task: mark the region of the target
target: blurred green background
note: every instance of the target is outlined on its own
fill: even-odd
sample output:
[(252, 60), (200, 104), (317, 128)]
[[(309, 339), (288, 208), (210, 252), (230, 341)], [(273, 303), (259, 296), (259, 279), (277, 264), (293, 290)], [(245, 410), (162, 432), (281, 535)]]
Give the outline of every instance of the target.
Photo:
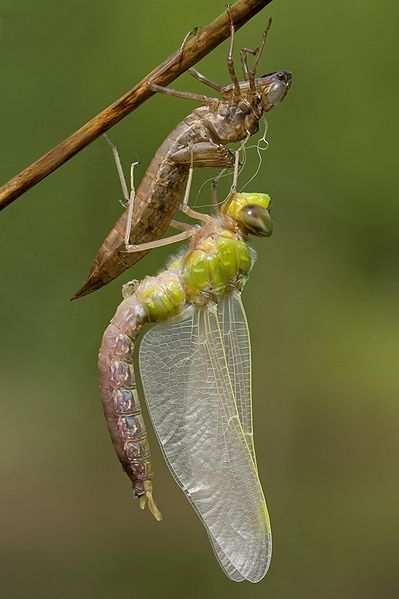
[[(391, 598), (399, 596), (398, 553), (398, 392), (399, 388), (397, 139), (398, 51), (397, 25), (399, 13), (397, 2), (275, 2), (237, 34), (237, 46), (255, 46), (269, 14), (275, 19), (261, 71), (292, 69), (295, 82), (286, 101), (269, 115), (269, 149), (263, 156), (262, 169), (250, 188), (272, 193), (275, 232), (271, 240), (257, 240), (258, 261), (244, 296), (253, 337), (255, 426), (258, 460), (272, 518), (274, 553), (271, 571), (259, 586), (228, 582), (213, 557), (206, 534), (168, 472), (153, 438), (157, 494), (165, 519), (158, 525), (132, 501), (129, 483), (118, 465), (105, 426), (96, 381), (96, 355), (102, 333), (120, 300), (121, 279), (99, 292), (73, 304), (68, 299), (82, 284), (100, 242), (120, 213), (120, 189), (108, 146), (100, 139), (0, 214), (1, 289), (0, 298), (0, 596), (5, 599), (36, 598), (223, 598), (260, 597), (274, 599)], [(192, 26), (205, 24), (224, 9), (224, 1), (180, 2), (91, 1), (0, 0), (1, 145), (0, 182), (4, 182), (119, 96), (176, 48)], [(190, 102), (156, 96), (111, 131), (126, 164), (139, 159), (138, 179), (166, 134), (194, 107)], [(226, 43), (201, 62), (199, 68), (215, 80), (226, 81)], [(129, 275), (140, 278), (159, 269), (171, 249), (155, 251)], [(201, 90), (187, 74), (174, 84), (180, 89)], [(258, 161), (252, 150), (243, 181), (253, 174)], [(205, 175), (196, 173), (196, 189)], [(206, 190), (197, 203), (208, 201)]]

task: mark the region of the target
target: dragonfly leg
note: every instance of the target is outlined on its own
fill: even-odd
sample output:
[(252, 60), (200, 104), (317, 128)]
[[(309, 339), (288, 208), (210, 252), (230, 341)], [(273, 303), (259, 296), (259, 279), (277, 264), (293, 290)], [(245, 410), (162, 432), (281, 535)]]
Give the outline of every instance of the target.
[(112, 150), (117, 171), (119, 177), (123, 195), (124, 201), (121, 201), (122, 206), (125, 208), (129, 205), (129, 194), (119, 154), (118, 150), (116, 146), (110, 139), (107, 134), (104, 133), (103, 135), (105, 139), (110, 146)]
[(187, 205), (180, 207), (181, 211), (188, 216), (192, 218), (201, 222), (205, 223), (209, 222), (210, 218), (209, 216), (200, 212), (196, 211), (192, 209)]
[[(187, 92), (179, 91), (156, 84), (153, 80), (148, 81), (148, 87), (154, 92), (162, 93), (179, 98), (195, 100), (206, 104), (213, 103), (218, 100), (203, 95)], [(159, 77), (163, 72), (172, 66), (180, 63), (184, 55), (184, 51), (188, 40), (194, 35), (196, 35), (198, 31), (198, 27), (196, 27), (186, 35), (179, 49), (173, 57), (155, 74), (155, 78)]]
[[(273, 19), (269, 18), (267, 25), (262, 35), (261, 43), (258, 47), (254, 49), (248, 48), (242, 48), (240, 51), (241, 62), (244, 75), (245, 79), (249, 81), (251, 91), (256, 94), (256, 84), (255, 82), (257, 66), (262, 55), (266, 42), (267, 36), (271, 26), (272, 20)], [(255, 57), (254, 63), (251, 69), (249, 69), (248, 64), (248, 57), (249, 53)]]
[(251, 91), (254, 92), (257, 90), (254, 84), (254, 77), (251, 78), (251, 72), (248, 66), (248, 54), (256, 55), (257, 50), (249, 48), (240, 48), (240, 56), (242, 68), (245, 80), (249, 81)]
[[(161, 239), (138, 244), (129, 244), (133, 211), (135, 192), (133, 175), (134, 167), (137, 163), (133, 163), (131, 169), (131, 189), (129, 201), (128, 216), (125, 237), (125, 248), (124, 253), (132, 253), (146, 251), (183, 241), (190, 238), (196, 231), (197, 227), (176, 221), (172, 221), (172, 225), (179, 229), (183, 229), (183, 232)], [(190, 169), (184, 197), (182, 211), (193, 218), (208, 223), (209, 217), (193, 210), (188, 205), (188, 200), (190, 192), (193, 172), (193, 168), (191, 165)]]
[(187, 33), (183, 40), (179, 49), (165, 65), (157, 72), (156, 76), (158, 76), (165, 72), (169, 68), (177, 64), (180, 64), (183, 58), (186, 45), (189, 39), (197, 34), (199, 29), (198, 27), (195, 27)]
[(179, 230), (187, 231), (192, 228), (192, 225), (182, 222), (176, 220), (172, 220), (170, 224), (171, 227), (176, 229)]
[[(241, 147), (233, 153), (235, 159), (234, 163), (233, 180), (228, 196), (229, 197), (233, 192), (234, 194), (237, 190), (238, 179), (240, 171), (240, 155)], [(219, 203), (217, 190), (220, 179), (224, 176), (226, 169), (223, 169), (218, 175), (211, 180), (211, 192), (212, 204), (216, 211), (218, 210)]]
[(180, 210), (187, 215), (201, 222), (208, 222), (209, 216), (198, 212), (191, 209), (188, 204), (192, 180), (193, 170), (194, 167), (209, 167), (234, 168), (235, 160), (234, 154), (222, 145), (211, 142), (199, 142), (188, 147), (186, 147), (174, 153), (171, 157), (177, 164), (190, 165), (190, 168), (183, 202)]
[(234, 96), (236, 99), (240, 97), (241, 93), (239, 81), (235, 69), (233, 56), (234, 42), (235, 31), (234, 24), (231, 11), (231, 6), (227, 4), (227, 12), (229, 17), (230, 25), (230, 42), (229, 49), (227, 57), (227, 65), (231, 80), (234, 86)]
[(130, 178), (130, 186), (131, 188), (129, 196), (128, 211), (126, 225), (124, 242), (126, 247), (128, 247), (131, 233), (133, 212), (135, 195), (134, 176), (134, 167), (140, 163), (136, 162), (131, 163)]
[(256, 50), (255, 59), (254, 63), (250, 72), (250, 77), (252, 76), (255, 80), (257, 67), (264, 50), (268, 34), (270, 30), (272, 23), (272, 19), (273, 18), (269, 17), (265, 30), (263, 31), (262, 38), (260, 44)]
[(233, 181), (231, 186), (230, 193), (234, 193), (237, 191), (237, 187), (239, 172), (240, 163), (239, 159), (240, 155), (240, 150), (238, 150), (234, 153), (235, 155), (235, 160), (233, 177)]
[(126, 249), (121, 253), (132, 253), (146, 251), (157, 248), (165, 246), (182, 241), (188, 239), (198, 230), (195, 226), (181, 233), (167, 237), (162, 239), (135, 245), (126, 245)]
[(245, 48), (241, 48), (243, 49), (240, 49), (240, 57), (243, 74), (245, 80), (248, 81), (249, 77), (248, 70), (249, 72), (247, 61), (246, 51), (250, 49)]
[(202, 94), (198, 94), (190, 92), (181, 91), (166, 87), (161, 86), (152, 82), (149, 82), (148, 85), (151, 91), (161, 93), (178, 98), (187, 99), (200, 102), (202, 104), (213, 104), (219, 100)]
[(196, 69), (192, 66), (189, 70), (189, 73), (197, 80), (211, 88), (220, 93), (223, 93), (223, 86), (211, 80), (202, 74)]
[(180, 208), (181, 211), (192, 218), (200, 221), (205, 223), (209, 221), (210, 217), (194, 210), (190, 208), (188, 203), (189, 201), (190, 194), (192, 182), (193, 172), (193, 156), (191, 152), (191, 164), (187, 181), (186, 186), (185, 192), (182, 204)]

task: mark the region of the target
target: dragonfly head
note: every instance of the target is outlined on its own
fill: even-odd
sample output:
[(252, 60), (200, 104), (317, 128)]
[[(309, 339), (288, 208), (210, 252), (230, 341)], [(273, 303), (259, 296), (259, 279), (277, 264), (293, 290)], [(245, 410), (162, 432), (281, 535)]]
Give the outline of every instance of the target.
[(258, 77), (256, 80), (256, 87), (260, 95), (263, 112), (268, 112), (276, 105), (280, 103), (285, 97), (292, 83), (292, 74), (287, 71), (278, 71)]
[(245, 234), (251, 234), (257, 236), (267, 237), (271, 235), (273, 227), (270, 213), (271, 199), (268, 194), (254, 193), (239, 193), (237, 192), (232, 194), (222, 208), (222, 213), (228, 216), (234, 220)]

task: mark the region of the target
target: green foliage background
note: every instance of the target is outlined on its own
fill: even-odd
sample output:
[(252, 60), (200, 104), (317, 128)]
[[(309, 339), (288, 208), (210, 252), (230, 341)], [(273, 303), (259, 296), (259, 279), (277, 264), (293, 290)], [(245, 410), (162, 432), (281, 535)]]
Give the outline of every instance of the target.
[[(273, 567), (264, 582), (256, 586), (229, 582), (218, 568), (201, 525), (169, 475), (153, 439), (157, 495), (166, 519), (158, 525), (131, 500), (130, 486), (117, 464), (104, 423), (96, 382), (96, 355), (101, 335), (119, 300), (122, 280), (77, 303), (67, 299), (81, 285), (100, 242), (120, 213), (118, 183), (108, 146), (101, 139), (0, 214), (1, 289), (0, 298), (0, 593), (5, 599), (38, 598), (235, 598), (310, 599), (398, 597), (398, 565), (398, 304), (397, 97), (397, 2), (282, 2), (276, 1), (237, 35), (238, 46), (255, 46), (269, 13), (275, 18), (262, 71), (290, 69), (296, 78), (289, 96), (269, 117), (271, 144), (252, 189), (272, 193), (275, 232), (271, 240), (257, 240), (258, 261), (244, 296), (253, 337), (255, 426), (258, 460), (272, 518), (274, 545)], [(172, 52), (192, 26), (206, 23), (225, 8), (223, 1), (181, 2), (94, 1), (0, 0), (1, 153), (0, 180), (5, 181), (128, 89), (166, 55)], [(140, 177), (162, 139), (192, 108), (191, 103), (157, 96), (110, 132), (126, 162), (141, 160)], [(199, 68), (213, 78), (226, 82), (225, 45), (201, 62)], [(140, 277), (157, 271), (169, 252), (155, 251), (130, 276)], [(188, 75), (175, 82), (180, 89), (201, 89)], [(256, 154), (252, 151), (246, 173), (249, 178), (256, 168)]]

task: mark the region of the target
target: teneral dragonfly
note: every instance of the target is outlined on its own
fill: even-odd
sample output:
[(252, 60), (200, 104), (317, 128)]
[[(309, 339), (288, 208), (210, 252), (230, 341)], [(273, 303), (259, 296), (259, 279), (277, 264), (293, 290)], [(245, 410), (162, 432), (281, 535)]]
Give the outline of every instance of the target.
[[(260, 582), (268, 569), (271, 557), (271, 535), (270, 522), (257, 468), (253, 436), (251, 386), (251, 353), (247, 321), (240, 295), (254, 262), (254, 252), (247, 244), (248, 235), (267, 236), (271, 234), (270, 199), (265, 193), (233, 193), (214, 217), (207, 217), (202, 227), (192, 229), (189, 248), (169, 263), (168, 267), (155, 277), (146, 277), (141, 283), (133, 282), (124, 287), (125, 297), (104, 334), (99, 355), (100, 383), (105, 414), (116, 451), (143, 509), (147, 505), (157, 520), (162, 517), (153, 497), (150, 453), (139, 401), (134, 363), (137, 354), (144, 394), (153, 426), (167, 463), (175, 479), (205, 526), (216, 556), (226, 575), (234, 581)], [(138, 345), (137, 337), (146, 323), (154, 323)]]

